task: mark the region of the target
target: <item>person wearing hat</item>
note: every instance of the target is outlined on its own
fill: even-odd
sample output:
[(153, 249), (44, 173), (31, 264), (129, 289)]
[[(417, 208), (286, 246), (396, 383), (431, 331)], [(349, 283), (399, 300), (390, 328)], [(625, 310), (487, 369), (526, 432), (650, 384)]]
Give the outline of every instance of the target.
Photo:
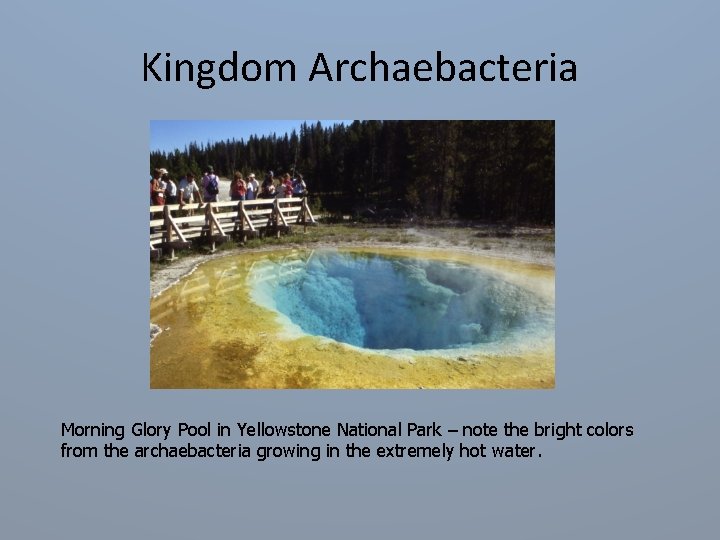
[(255, 178), (254, 173), (251, 173), (248, 178), (246, 185), (246, 200), (252, 200), (256, 199), (256, 196), (259, 188), (259, 184)]
[(160, 171), (161, 175), (159, 179), (159, 186), (163, 191), (164, 193), (167, 188), (167, 184), (168, 170), (164, 168), (161, 168)]

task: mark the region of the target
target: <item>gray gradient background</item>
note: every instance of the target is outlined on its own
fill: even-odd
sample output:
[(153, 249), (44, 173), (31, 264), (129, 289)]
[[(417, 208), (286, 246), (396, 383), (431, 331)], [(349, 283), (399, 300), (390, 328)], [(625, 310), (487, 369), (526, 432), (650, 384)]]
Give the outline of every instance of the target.
[[(424, 5), (369, 1), (338, 8), (335, 2), (229, 2), (67, 3), (10, 1), (1, 5), (3, 63), (1, 153), (5, 190), (2, 271), (2, 454), (0, 535), (6, 538), (259, 537), (365, 538), (369, 536), (535, 538), (704, 538), (713, 536), (717, 509), (718, 261), (718, 80), (717, 3), (708, 2), (597, 3), (537, 2), (488, 3), (448, 1)], [(557, 388), (552, 391), (149, 391), (148, 382), (147, 160), (149, 119), (321, 118), (556, 119), (557, 131)], [(635, 425), (635, 438), (541, 442), (542, 459), (519, 461), (294, 462), (62, 461), (58, 456), (60, 422), (176, 422), (183, 419), (233, 421), (241, 419), (292, 422), (435, 420), (446, 424), (577, 420), (585, 424), (603, 421)], [(142, 81), (142, 52), (158, 50), (192, 58), (220, 56), (236, 48), (244, 58), (294, 58), (302, 76), (319, 50), (331, 57), (365, 58), (372, 48), (389, 58), (419, 59), (441, 49), (449, 58), (544, 57), (551, 51), (578, 61), (577, 84), (308, 84), (229, 84), (208, 93), (186, 84), (147, 84)]]

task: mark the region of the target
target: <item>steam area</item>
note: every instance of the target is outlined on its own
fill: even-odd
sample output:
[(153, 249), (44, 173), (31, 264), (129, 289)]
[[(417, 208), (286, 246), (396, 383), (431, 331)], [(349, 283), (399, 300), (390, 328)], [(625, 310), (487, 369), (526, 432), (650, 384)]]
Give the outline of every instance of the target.
[(548, 297), (491, 269), (463, 263), (373, 254), (329, 251), (315, 251), (306, 259), (265, 260), (250, 271), (252, 298), (258, 304), (277, 312), (288, 331), (320, 336), (365, 349), (379, 350), (450, 351), (454, 354), (466, 349), (475, 352), (506, 354), (544, 345), (554, 339), (554, 302)]

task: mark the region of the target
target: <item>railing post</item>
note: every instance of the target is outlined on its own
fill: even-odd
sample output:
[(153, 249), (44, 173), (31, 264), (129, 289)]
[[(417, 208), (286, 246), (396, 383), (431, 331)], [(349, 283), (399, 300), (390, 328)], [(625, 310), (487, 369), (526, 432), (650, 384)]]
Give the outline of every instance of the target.
[(205, 214), (207, 231), (209, 236), (211, 248), (211, 252), (215, 252), (215, 244), (213, 232), (213, 221), (212, 217), (213, 213), (212, 202), (208, 202), (206, 208)]
[(239, 237), (243, 243), (245, 242), (244, 231), (244, 211), (243, 213), (244, 207), (244, 200), (240, 200), (238, 203), (237, 218), (238, 223), (239, 221)]
[(301, 213), (300, 211), (303, 227), (303, 231), (305, 234), (307, 230), (307, 226), (306, 219), (307, 217), (306, 213), (307, 201), (307, 197), (305, 194), (302, 198), (301, 209)]
[(166, 204), (163, 209), (164, 229), (165, 227), (164, 235), (167, 248), (169, 251), (169, 256), (171, 261), (175, 259), (174, 252), (174, 248), (171, 243), (172, 241), (173, 230), (170, 211), (168, 206)]
[(275, 197), (274, 201), (273, 210), (274, 217), (273, 221), (275, 229), (276, 238), (280, 238), (281, 235), (280, 230), (279, 221), (280, 208), (279, 199)]

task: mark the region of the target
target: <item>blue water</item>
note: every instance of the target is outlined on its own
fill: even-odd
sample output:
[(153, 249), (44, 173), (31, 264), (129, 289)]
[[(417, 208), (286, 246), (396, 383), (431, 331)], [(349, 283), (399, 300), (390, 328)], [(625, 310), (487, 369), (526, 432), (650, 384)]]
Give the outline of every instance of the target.
[(265, 263), (256, 272), (256, 299), (283, 314), (306, 333), (326, 337), (360, 347), (372, 349), (402, 349), (429, 350), (466, 348), (485, 344), (510, 343), (517, 344), (525, 340), (550, 338), (554, 332), (554, 306), (527, 289), (507, 281), (490, 271), (468, 265), (412, 258), (343, 253), (328, 251), (313, 254), (308, 260), (295, 258)]

